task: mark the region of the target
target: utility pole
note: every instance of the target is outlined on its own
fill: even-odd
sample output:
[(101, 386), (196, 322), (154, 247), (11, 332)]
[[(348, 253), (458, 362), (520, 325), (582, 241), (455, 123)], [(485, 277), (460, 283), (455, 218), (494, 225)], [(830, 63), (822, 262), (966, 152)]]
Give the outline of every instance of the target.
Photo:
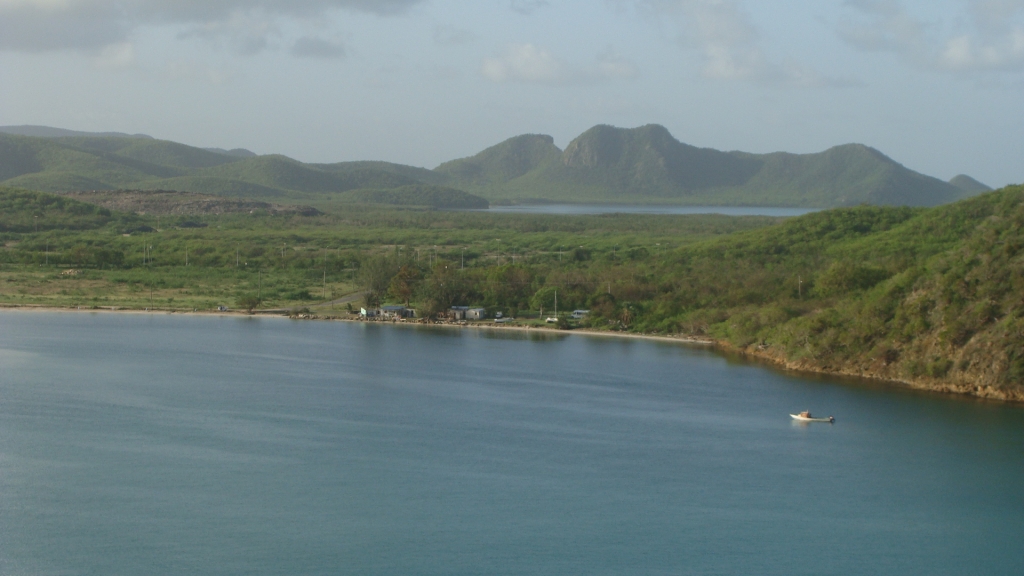
[(557, 289), (555, 289), (554, 294), (554, 308), (555, 318), (557, 319), (558, 316), (557, 311)]
[(47, 238), (46, 245), (45, 260), (45, 264), (48, 268), (48, 240)]

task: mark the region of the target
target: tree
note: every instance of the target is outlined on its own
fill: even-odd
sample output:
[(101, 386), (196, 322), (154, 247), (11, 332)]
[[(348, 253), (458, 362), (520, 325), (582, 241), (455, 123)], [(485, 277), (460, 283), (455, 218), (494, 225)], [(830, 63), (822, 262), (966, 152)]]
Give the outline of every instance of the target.
[(557, 288), (552, 286), (545, 286), (536, 291), (530, 302), (531, 308), (540, 310), (545, 309), (551, 310), (555, 307)]
[(362, 285), (366, 292), (365, 300), (367, 305), (371, 307), (379, 306), (383, 302), (393, 278), (397, 272), (397, 267), (393, 261), (385, 255), (365, 260), (361, 266), (359, 275)]
[(464, 284), (454, 265), (441, 260), (433, 269), (430, 275), (424, 282), (422, 288), (427, 315), (433, 315), (448, 309), (458, 301), (465, 297), (465, 289)]
[(507, 264), (496, 268), (488, 274), (484, 292), (486, 298), (490, 303), (501, 307), (516, 308), (527, 304), (533, 279), (533, 271), (521, 265)]
[(254, 309), (258, 307), (262, 304), (262, 299), (250, 294), (251, 295), (243, 295), (238, 297), (236, 301), (236, 305), (247, 310), (248, 313), (252, 314)]
[(416, 286), (420, 280), (420, 274), (418, 270), (408, 265), (402, 265), (389, 284), (388, 292), (394, 297), (399, 299), (409, 306), (410, 299), (415, 290)]
[(635, 318), (635, 313), (633, 304), (627, 303), (622, 308), (620, 314), (619, 319), (624, 327), (628, 328)]

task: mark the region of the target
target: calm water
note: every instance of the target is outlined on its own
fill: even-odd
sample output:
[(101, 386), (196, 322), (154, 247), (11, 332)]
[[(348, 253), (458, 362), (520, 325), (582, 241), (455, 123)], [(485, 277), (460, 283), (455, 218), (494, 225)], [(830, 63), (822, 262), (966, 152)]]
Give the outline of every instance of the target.
[(683, 206), (661, 205), (619, 205), (597, 204), (541, 204), (536, 205), (494, 206), (486, 210), (471, 210), (476, 211), (494, 213), (555, 214), (568, 215), (586, 215), (620, 213), (635, 214), (719, 214), (737, 216), (761, 215), (783, 217), (798, 216), (820, 210), (812, 208), (721, 206)]
[[(1015, 574), (1024, 574), (1024, 409), (787, 375), (679, 345), (579, 336), (550, 336), (263, 319), (97, 314), (0, 312), (0, 574), (118, 574)], [(787, 414), (804, 408), (836, 416), (836, 425), (794, 425)]]

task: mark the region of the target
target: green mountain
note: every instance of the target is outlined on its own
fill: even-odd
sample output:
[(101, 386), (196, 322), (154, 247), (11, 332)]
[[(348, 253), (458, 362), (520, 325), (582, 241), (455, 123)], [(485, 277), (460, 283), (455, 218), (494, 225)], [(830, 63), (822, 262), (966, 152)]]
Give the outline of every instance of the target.
[(497, 145), (490, 147), (470, 158), (447, 162), (435, 168), (435, 172), (445, 175), (464, 187), (482, 190), (500, 191), (507, 183), (537, 170), (557, 164), (561, 156), (561, 152), (554, 144), (551, 136), (529, 134), (511, 138)]
[(964, 174), (961, 174), (956, 176), (949, 181), (950, 184), (966, 192), (976, 194), (994, 190), (992, 188)]
[[(383, 162), (350, 162), (334, 164), (307, 164), (279, 155), (256, 156), (239, 149), (229, 151), (201, 149), (172, 142), (143, 137), (81, 135), (55, 129), (43, 137), (14, 135), (0, 132), (0, 185), (52, 192), (87, 190), (170, 190), (246, 198), (269, 199), (283, 203), (323, 203), (354, 202), (429, 206), (437, 208), (486, 206), (486, 200), (459, 190), (441, 187), (450, 178), (426, 169)], [(365, 191), (360, 194), (344, 194), (352, 191)]]
[(328, 164), (308, 164), (310, 167), (332, 173), (341, 174), (360, 172), (381, 172), (404, 178), (411, 181), (434, 185), (446, 185), (451, 180), (447, 176), (428, 169), (381, 161), (350, 161)]
[(18, 126), (4, 126), (0, 127), (0, 133), (44, 138), (76, 136), (91, 137), (123, 137), (149, 139), (153, 137), (142, 134), (130, 134), (115, 132), (88, 132), (33, 125), (20, 125)]
[(748, 205), (825, 207), (855, 205), (862, 203), (923, 206), (945, 204), (970, 195), (975, 192), (911, 171), (874, 149), (858, 144), (841, 145), (817, 154), (755, 154), (699, 148), (679, 142), (663, 126), (649, 125), (629, 130), (602, 125), (587, 130), (560, 152), (549, 137), (530, 135), (515, 137), (469, 158), (444, 163), (434, 170), (452, 177), (452, 185), (492, 199), (542, 199), (573, 202), (662, 203), (701, 205)]
[[(379, 191), (420, 186), (414, 196), (446, 202), (455, 197), (422, 186), (461, 191), (491, 200), (520, 202), (539, 201), (656, 204), (832, 207), (864, 204), (926, 206), (948, 203), (989, 189), (968, 176), (958, 176), (948, 183), (910, 170), (871, 147), (851, 143), (813, 154), (727, 152), (691, 146), (678, 141), (662, 126), (648, 125), (630, 130), (601, 125), (590, 128), (561, 151), (550, 136), (531, 134), (514, 137), (470, 157), (445, 162), (433, 170), (378, 161), (307, 164), (279, 155), (257, 156), (246, 150), (202, 149), (144, 136), (90, 134), (42, 127), (0, 127), (0, 184), (44, 191), (136, 189), (180, 191), (298, 203), (334, 203), (361, 195), (346, 194), (355, 190)], [(408, 198), (405, 194), (369, 196), (380, 198)]]
[(247, 158), (257, 156), (257, 154), (246, 149), (242, 148), (236, 148), (228, 150), (227, 149), (212, 147), (207, 147), (202, 150), (242, 158)]

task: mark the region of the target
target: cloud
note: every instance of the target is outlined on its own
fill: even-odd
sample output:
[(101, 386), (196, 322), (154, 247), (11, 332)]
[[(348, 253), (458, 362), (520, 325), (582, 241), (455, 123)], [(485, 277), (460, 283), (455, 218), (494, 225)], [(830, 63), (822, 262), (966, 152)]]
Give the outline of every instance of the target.
[(198, 38), (216, 44), (226, 44), (243, 55), (253, 55), (268, 48), (270, 37), (281, 36), (281, 32), (273, 19), (264, 14), (236, 12), (224, 19), (193, 26), (178, 34), (178, 39)]
[(610, 48), (598, 56), (597, 71), (599, 76), (609, 79), (627, 79), (636, 77), (638, 73), (636, 66), (631, 62), (615, 53), (611, 48)]
[(497, 82), (514, 81), (533, 83), (557, 83), (568, 79), (569, 73), (567, 67), (547, 50), (531, 44), (521, 44), (508, 47), (504, 55), (498, 58), (491, 58), (485, 59), (481, 70), (485, 77)]
[(289, 51), (293, 56), (307, 58), (336, 59), (343, 58), (346, 54), (344, 46), (340, 43), (333, 42), (318, 38), (306, 36), (298, 39)]
[(591, 67), (580, 67), (571, 65), (558, 58), (546, 49), (532, 44), (518, 44), (509, 46), (501, 56), (485, 59), (480, 72), (487, 78), (495, 82), (512, 82), (556, 85), (590, 83), (596, 81), (629, 78), (636, 76), (635, 68), (631, 63), (609, 51), (599, 56), (596, 65)]
[(808, 86), (847, 85), (849, 81), (827, 77), (809, 67), (795, 63), (781, 63), (772, 58), (762, 49), (758, 30), (736, 2), (729, 0), (637, 0), (638, 7), (661, 20), (675, 21), (680, 27), (680, 41), (684, 47), (695, 51), (702, 57), (702, 75), (713, 79), (750, 81), (767, 84)]
[(545, 0), (510, 0), (510, 9), (523, 15), (529, 15), (541, 8), (548, 6), (549, 2)]
[(96, 59), (96, 65), (105, 68), (128, 68), (136, 63), (134, 47), (131, 43), (126, 42), (109, 45), (103, 48)]
[[(192, 36), (212, 35), (225, 29), (230, 36), (231, 24), (240, 20), (264, 19), (269, 23), (268, 30), (275, 28), (275, 23), (282, 18), (311, 18), (321, 16), (332, 10), (343, 9), (386, 15), (399, 13), (424, 0), (0, 0), (0, 50), (17, 51), (43, 51), (67, 49), (98, 50), (109, 45), (127, 41), (132, 32), (142, 27), (172, 25), (189, 27)], [(250, 51), (258, 47), (258, 42), (248, 41)]]
[(959, 74), (969, 74), (1024, 71), (1024, 0), (963, 0), (961, 14), (955, 14), (947, 21), (926, 19), (913, 15), (899, 2), (882, 2), (875, 0), (848, 0), (845, 5), (851, 12), (840, 23), (838, 29), (839, 36), (852, 46), (860, 50), (892, 53), (917, 67)]
[(476, 40), (476, 36), (473, 32), (463, 29), (439, 25), (434, 27), (433, 36), (433, 40), (435, 44), (442, 46), (455, 46), (469, 44)]
[(218, 85), (227, 83), (237, 78), (237, 74), (235, 72), (193, 61), (173, 61), (166, 64), (166, 75), (170, 78), (178, 81), (202, 83)]

